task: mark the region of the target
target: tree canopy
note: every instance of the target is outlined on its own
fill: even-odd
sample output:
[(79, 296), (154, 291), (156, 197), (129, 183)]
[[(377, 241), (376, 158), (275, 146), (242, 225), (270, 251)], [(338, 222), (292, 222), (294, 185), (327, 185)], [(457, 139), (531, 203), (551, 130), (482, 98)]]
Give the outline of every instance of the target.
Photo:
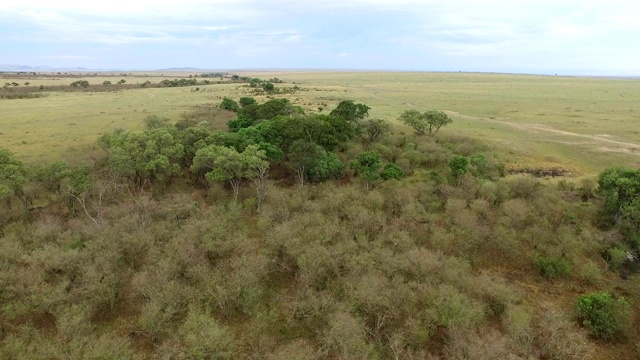
[(418, 135), (423, 135), (428, 131), (430, 135), (436, 135), (440, 128), (451, 123), (452, 119), (444, 112), (436, 110), (429, 110), (422, 113), (414, 109), (403, 111), (399, 119), (405, 124), (413, 128)]
[(28, 179), (28, 170), (21, 161), (16, 158), (12, 152), (7, 149), (1, 148), (0, 151), (0, 198), (7, 198), (16, 195), (20, 196), (24, 185)]
[(166, 183), (170, 181), (172, 177), (180, 173), (180, 165), (184, 152), (184, 146), (167, 128), (159, 128), (136, 133), (127, 131), (115, 133), (103, 140), (110, 151), (109, 165), (114, 172), (130, 179), (138, 186), (148, 182), (152, 184), (157, 182)]
[(243, 152), (239, 152), (235, 149), (228, 147), (215, 145), (211, 145), (198, 150), (193, 160), (192, 171), (206, 170), (205, 178), (210, 182), (227, 182), (232, 186), (234, 193), (234, 198), (237, 201), (240, 186), (243, 178), (252, 178), (258, 175), (259, 169), (267, 164), (265, 151), (261, 150), (255, 145), (248, 146)]
[(368, 112), (371, 108), (365, 104), (359, 103), (355, 103), (351, 100), (342, 100), (337, 106), (337, 107), (330, 112), (330, 115), (333, 116), (339, 117), (347, 121), (352, 122), (363, 119), (369, 116)]

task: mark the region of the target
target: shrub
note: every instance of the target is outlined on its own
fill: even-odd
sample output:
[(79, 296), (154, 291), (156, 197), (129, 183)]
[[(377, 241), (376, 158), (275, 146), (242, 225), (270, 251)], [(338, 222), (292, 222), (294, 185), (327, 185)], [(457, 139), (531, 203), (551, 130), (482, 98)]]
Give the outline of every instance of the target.
[(627, 260), (627, 251), (618, 247), (613, 247), (606, 250), (604, 256), (605, 259), (611, 267), (611, 268), (615, 270), (619, 270)]
[(516, 198), (531, 199), (533, 198), (539, 186), (539, 184), (536, 179), (529, 176), (517, 176), (510, 179), (509, 183), (511, 190), (512, 196)]
[(585, 334), (563, 314), (554, 309), (545, 309), (541, 317), (535, 321), (533, 334), (534, 352), (535, 358), (548, 359), (583, 359), (592, 358), (593, 350)]
[(534, 258), (534, 264), (536, 268), (540, 271), (541, 275), (549, 279), (559, 277), (566, 275), (571, 271), (571, 267), (569, 262), (565, 259), (551, 256), (546, 256), (536, 255)]
[(576, 270), (578, 278), (583, 282), (589, 284), (598, 284), (602, 279), (602, 273), (600, 269), (596, 263), (590, 259), (586, 259), (578, 264)]
[(447, 359), (461, 360), (466, 359), (484, 360), (503, 359), (516, 359), (518, 358), (513, 349), (508, 338), (494, 330), (480, 332), (470, 331), (452, 331), (449, 336), (445, 344), (444, 352)]
[(398, 180), (404, 177), (404, 173), (402, 169), (397, 165), (393, 163), (386, 164), (380, 176), (385, 180), (389, 180), (394, 179)]
[(630, 321), (630, 305), (622, 296), (616, 299), (606, 292), (601, 292), (580, 296), (576, 304), (576, 309), (577, 315), (582, 324), (590, 329), (593, 334), (599, 338), (608, 341), (612, 340)]
[(451, 285), (446, 284), (440, 286), (437, 291), (434, 305), (440, 325), (444, 326), (452, 330), (456, 330), (467, 331), (482, 322), (484, 318), (484, 311), (481, 304), (471, 299), (467, 296)]
[(504, 328), (514, 344), (523, 352), (528, 352), (532, 349), (533, 335), (534, 337), (532, 326), (532, 310), (522, 306), (512, 306), (507, 308), (506, 313), (502, 320)]
[(218, 324), (216, 320), (208, 313), (192, 308), (190, 310), (185, 322), (180, 329), (180, 333), (182, 336), (187, 349), (187, 358), (192, 359), (229, 359), (233, 358), (234, 346), (234, 339), (230, 334), (228, 329)]
[(336, 354), (334, 358), (351, 359), (368, 359), (377, 358), (375, 350), (373, 346), (367, 342), (366, 337), (367, 332), (365, 327), (360, 321), (349, 314), (344, 312), (338, 312), (333, 317), (330, 323), (324, 339), (324, 345), (331, 353)]

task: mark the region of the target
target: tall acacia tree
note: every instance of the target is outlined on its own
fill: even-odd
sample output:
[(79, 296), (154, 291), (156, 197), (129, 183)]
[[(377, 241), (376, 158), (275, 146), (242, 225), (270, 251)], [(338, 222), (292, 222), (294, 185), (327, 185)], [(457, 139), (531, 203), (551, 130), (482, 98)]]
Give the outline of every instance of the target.
[(428, 110), (423, 115), (425, 118), (428, 125), (428, 130), (430, 135), (434, 135), (435, 136), (440, 128), (449, 124), (452, 123), (452, 119), (448, 115), (442, 111), (436, 110)]
[(337, 107), (330, 112), (330, 115), (333, 116), (339, 117), (349, 122), (355, 122), (363, 119), (369, 115), (368, 111), (372, 108), (364, 104), (359, 103), (355, 103), (351, 100), (342, 100), (337, 106)]
[(436, 110), (431, 110), (421, 113), (417, 110), (411, 109), (412, 110), (407, 110), (402, 113), (399, 119), (405, 124), (413, 128), (418, 135), (423, 135), (428, 131), (430, 135), (436, 135), (440, 128), (451, 123), (452, 119), (444, 112)]

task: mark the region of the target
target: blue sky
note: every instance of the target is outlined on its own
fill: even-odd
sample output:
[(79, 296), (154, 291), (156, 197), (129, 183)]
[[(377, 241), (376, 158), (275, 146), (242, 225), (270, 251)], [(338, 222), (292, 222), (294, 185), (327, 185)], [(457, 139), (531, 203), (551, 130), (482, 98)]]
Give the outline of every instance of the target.
[(149, 70), (173, 67), (194, 67), (207, 69), (278, 68), (365, 69), (432, 71), (469, 71), (617, 75), (640, 75), (640, 1), (542, 0), (341, 0), (306, 1), (278, 0), (187, 0), (177, 1), (155, 0), (107, 1), (23, 0), (0, 6), (0, 64), (105, 69)]

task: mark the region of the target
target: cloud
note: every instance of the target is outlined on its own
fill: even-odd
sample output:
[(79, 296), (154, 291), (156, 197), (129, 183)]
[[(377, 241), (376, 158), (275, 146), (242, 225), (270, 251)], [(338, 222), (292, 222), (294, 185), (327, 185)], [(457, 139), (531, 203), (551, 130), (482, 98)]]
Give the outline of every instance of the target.
[[(225, 65), (246, 64), (251, 67), (293, 66), (298, 67), (339, 67), (349, 62), (355, 66), (437, 70), (430, 66), (455, 63), (457, 68), (484, 68), (499, 71), (501, 66), (531, 68), (542, 64), (546, 68), (564, 68), (578, 63), (585, 67), (603, 66), (640, 72), (640, 64), (636, 64), (640, 51), (632, 46), (640, 36), (640, 2), (626, 0), (518, 0), (393, 0), (273, 0), (266, 2), (262, 0), (141, 0), (126, 2), (24, 0), (11, 2), (0, 7), (0, 46), (12, 54), (12, 59), (22, 56), (27, 64), (61, 49), (70, 54), (86, 54), (87, 58), (66, 58), (76, 65), (85, 60), (119, 61), (114, 66), (147, 67), (162, 61), (171, 62), (164, 67), (198, 65), (189, 62)], [(163, 54), (162, 58), (147, 54)]]
[(82, 59), (82, 60), (86, 59), (90, 59), (93, 58), (89, 56), (75, 55), (44, 55), (46, 56), (42, 56), (42, 58), (57, 59), (74, 59), (74, 60), (78, 59)]

